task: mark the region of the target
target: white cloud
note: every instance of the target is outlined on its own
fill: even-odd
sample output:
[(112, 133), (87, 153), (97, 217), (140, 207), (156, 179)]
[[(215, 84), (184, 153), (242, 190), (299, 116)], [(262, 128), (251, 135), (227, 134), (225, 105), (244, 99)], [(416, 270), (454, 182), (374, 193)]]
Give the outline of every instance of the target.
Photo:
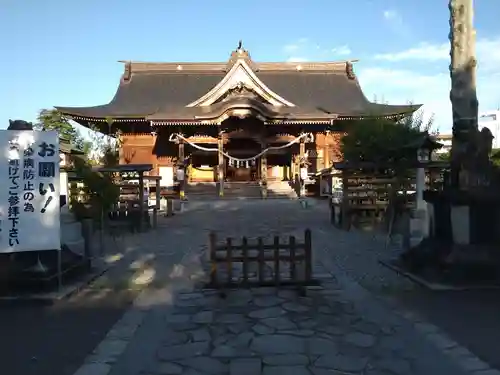
[(343, 56), (351, 55), (351, 50), (348, 45), (342, 45), (332, 48), (326, 48), (311, 41), (307, 38), (301, 38), (291, 43), (288, 44), (283, 47), (283, 51), (286, 57), (287, 61), (296, 62), (300, 62), (314, 60), (329, 60)]
[(401, 18), (398, 13), (394, 10), (385, 10), (383, 13), (384, 18), (389, 21), (400, 20), (401, 20)]
[(444, 59), (449, 58), (449, 44), (444, 44), (438, 45), (426, 43), (425, 42), (418, 45), (417, 47), (402, 51), (394, 53), (390, 53), (380, 54), (375, 55), (375, 59), (395, 62), (407, 60), (418, 60), (435, 61)]
[(308, 46), (308, 42), (309, 42), (308, 38), (303, 38), (305, 37), (301, 38), (300, 38), (294, 42), (286, 45), (283, 48), (284, 51), (288, 53), (294, 52), (300, 50), (301, 50)]
[(383, 12), (383, 18), (386, 24), (392, 31), (394, 33), (401, 36), (407, 36), (410, 34), (410, 30), (408, 28), (404, 23), (403, 19), (399, 12), (393, 9), (388, 9)]
[(347, 45), (342, 45), (344, 46), (337, 47), (332, 49), (331, 52), (336, 55), (344, 56), (346, 55), (350, 55), (352, 51), (351, 50)]
[(415, 71), (402, 69), (370, 68), (360, 69), (358, 74), (359, 80), (365, 94), (371, 101), (375, 95), (379, 101), (382, 99), (390, 104), (403, 104), (410, 102), (417, 104), (423, 104), (424, 116), (428, 118), (435, 114), (435, 123), (441, 130), (450, 128), (450, 123), (448, 114), (451, 114), (451, 107), (449, 101), (449, 78), (445, 73), (429, 74), (422, 74)]
[[(450, 60), (450, 43), (432, 44), (433, 43), (422, 42), (416, 47), (401, 51), (392, 53), (387, 53), (375, 55), (375, 59), (393, 62), (398, 62), (414, 60), (433, 62), (443, 60)], [(478, 40), (476, 44), (476, 51), (478, 62), (478, 71), (500, 72), (500, 37), (494, 38), (483, 38)]]
[[(375, 59), (391, 63), (392, 70), (388, 67), (368, 67), (359, 71), (359, 80), (368, 98), (377, 95), (392, 104), (401, 104), (410, 101), (423, 104), (427, 115), (435, 114), (436, 125), (442, 130), (449, 131), (451, 127), (451, 106), (449, 98), (450, 80), (448, 68), (449, 62), (449, 43), (434, 44), (428, 43), (421, 43), (415, 47), (402, 51), (376, 55)], [(500, 103), (500, 92), (498, 85), (500, 74), (500, 37), (478, 40), (476, 48), (477, 52), (478, 66), (477, 82), (480, 111), (486, 111), (496, 108)], [(426, 62), (430, 63), (427, 70), (421, 70), (421, 64)], [(413, 61), (418, 62), (419, 69), (409, 67)]]

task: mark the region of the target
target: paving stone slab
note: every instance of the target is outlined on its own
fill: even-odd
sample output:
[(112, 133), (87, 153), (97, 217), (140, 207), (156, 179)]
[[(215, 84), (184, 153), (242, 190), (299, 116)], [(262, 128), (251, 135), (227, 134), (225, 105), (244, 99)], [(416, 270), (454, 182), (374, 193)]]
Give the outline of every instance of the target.
[(270, 296), (255, 297), (257, 298), (253, 299), (253, 303), (255, 306), (262, 307), (272, 307), (278, 305), (280, 305), (284, 300), (284, 299), (277, 296), (269, 295)]
[(251, 350), (265, 355), (268, 354), (279, 354), (302, 353), (306, 353), (306, 343), (305, 339), (296, 336), (273, 334), (275, 335), (265, 335), (254, 338), (251, 344), (250, 348)]
[(253, 311), (248, 314), (248, 317), (254, 319), (258, 319), (273, 318), (281, 316), (285, 314), (287, 312), (280, 307), (267, 307), (269, 308), (265, 308)]
[(262, 335), (271, 334), (275, 332), (274, 328), (258, 323), (253, 326), (252, 325), (252, 330), (256, 333)]
[(368, 362), (368, 358), (365, 357), (349, 356), (341, 354), (328, 355), (329, 354), (320, 356), (314, 364), (315, 367), (331, 369), (348, 372), (359, 372), (363, 371), (366, 366)]
[(289, 330), (296, 329), (296, 324), (292, 322), (292, 321), (285, 317), (274, 317), (270, 318), (260, 319), (260, 323), (273, 329), (280, 330)]
[(178, 362), (186, 367), (208, 374), (215, 375), (223, 373), (227, 371), (228, 366), (217, 359), (210, 357), (196, 357), (183, 360)]
[(281, 375), (285, 374), (290, 375), (311, 375), (311, 373), (307, 367), (303, 366), (264, 366), (264, 368), (262, 374), (265, 375)]
[(196, 343), (190, 343), (178, 345), (174, 345), (160, 348), (158, 351), (158, 358), (163, 361), (167, 361), (178, 360), (189, 358), (202, 355), (207, 353), (209, 349), (209, 342), (198, 342)]
[(352, 345), (363, 348), (369, 348), (375, 345), (376, 339), (376, 337), (372, 335), (367, 334), (358, 332), (352, 332), (347, 334), (344, 338), (345, 342), (346, 342)]
[[(177, 243), (183, 260), (178, 259), (172, 263), (194, 275), (203, 273), (208, 262), (196, 260), (205, 250), (208, 230), (219, 230), (221, 238), (229, 236), (237, 237), (250, 234), (271, 238), (277, 232), (283, 237), (294, 235), (301, 237), (305, 226), (314, 227), (314, 272), (326, 278), (319, 287), (308, 288), (306, 297), (301, 297), (296, 290), (283, 288), (257, 288), (228, 290), (225, 298), (220, 298), (216, 290), (193, 290), (193, 282), (183, 279), (179, 271), (169, 281), (176, 294), (172, 304), (163, 309), (161, 332), (163, 337), (155, 351), (148, 367), (156, 375), (251, 375), (255, 374), (328, 375), (352, 374), (375, 375), (422, 375), (433, 374), (433, 369), (445, 375), (448, 368), (455, 375), (466, 375), (452, 369), (446, 362), (449, 358), (459, 361), (476, 375), (497, 375), (467, 352), (463, 352), (444, 336), (431, 336), (438, 332), (420, 319), (416, 328), (409, 329), (407, 318), (395, 318), (391, 310), (372, 298), (368, 291), (360, 292), (360, 285), (381, 284), (380, 280), (374, 280), (369, 272), (353, 280), (327, 262), (333, 260), (356, 259), (363, 268), (377, 251), (375, 238), (367, 240), (361, 233), (336, 231), (328, 222), (328, 210), (322, 218), (315, 210), (297, 210), (293, 205), (281, 204), (279, 209), (259, 202), (245, 203), (218, 202), (220, 209), (215, 209), (212, 203), (206, 205), (210, 210), (200, 208), (166, 223), (161, 232), (148, 238), (149, 248), (156, 248), (159, 253), (169, 251), (172, 243)], [(129, 340), (138, 335), (132, 325), (109, 334), (110, 338)], [(419, 339), (417, 331), (434, 343), (434, 349), (422, 357), (422, 348), (413, 343)], [(142, 301), (142, 317), (155, 305), (164, 303), (166, 294), (161, 301)], [(120, 358), (120, 362), (143, 358), (141, 353), (125, 353)], [(130, 315), (127, 319), (133, 322), (138, 319), (138, 315)], [(94, 375), (101, 375), (102, 368), (95, 367)], [(162, 264), (163, 268), (169, 273), (170, 267)], [(445, 356), (435, 348), (448, 352)], [(420, 361), (426, 366), (415, 367)], [(410, 369), (422, 371), (410, 373)], [(266, 273), (271, 270), (266, 264)], [(108, 354), (113, 352), (111, 345)]]
[(229, 371), (230, 375), (260, 375), (262, 366), (261, 359), (255, 358), (247, 359), (235, 359), (230, 362)]
[(75, 372), (75, 374), (73, 375), (108, 375), (111, 369), (111, 365), (110, 364), (98, 363), (87, 363), (83, 365)]
[(194, 330), (189, 332), (189, 333), (191, 337), (192, 341), (196, 342), (199, 341), (209, 341), (211, 340), (211, 336), (210, 333), (207, 328), (199, 328), (201, 329)]
[(183, 373), (184, 369), (183, 367), (177, 364), (168, 362), (157, 362), (146, 372), (148, 373), (156, 375), (180, 375)]
[(310, 363), (310, 359), (308, 356), (301, 354), (280, 354), (276, 355), (264, 356), (262, 360), (264, 364), (274, 366), (281, 366), (302, 365), (307, 365)]

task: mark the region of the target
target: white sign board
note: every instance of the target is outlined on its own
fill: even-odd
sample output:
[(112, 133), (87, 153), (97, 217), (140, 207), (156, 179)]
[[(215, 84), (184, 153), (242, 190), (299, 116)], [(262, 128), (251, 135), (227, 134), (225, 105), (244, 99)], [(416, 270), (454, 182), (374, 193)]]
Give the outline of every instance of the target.
[(176, 177), (178, 181), (183, 181), (185, 176), (184, 171), (184, 169), (182, 168), (177, 168), (176, 173)]
[(306, 167), (302, 167), (301, 169), (300, 167), (300, 175), (301, 179), (305, 181), (308, 180), (308, 169)]
[(170, 187), (174, 186), (174, 171), (173, 167), (168, 167), (162, 166), (160, 167), (159, 168), (159, 174), (161, 177), (160, 186), (165, 187)]
[(0, 130), (0, 253), (8, 253), (30, 251), (60, 249), (60, 210), (59, 141), (57, 132)]

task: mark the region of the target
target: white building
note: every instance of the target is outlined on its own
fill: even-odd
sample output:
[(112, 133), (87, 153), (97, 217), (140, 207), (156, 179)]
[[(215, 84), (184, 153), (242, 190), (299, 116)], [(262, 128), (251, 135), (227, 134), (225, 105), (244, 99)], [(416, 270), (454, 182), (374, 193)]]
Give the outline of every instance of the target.
[(450, 152), (451, 151), (452, 143), (452, 134), (439, 134), (435, 136), (435, 140), (443, 145), (442, 148), (436, 150), (435, 153), (438, 154), (445, 154)]
[(478, 120), (479, 130), (485, 127), (489, 129), (494, 137), (492, 146), (494, 150), (500, 148), (500, 110), (495, 111), (490, 111), (481, 113)]

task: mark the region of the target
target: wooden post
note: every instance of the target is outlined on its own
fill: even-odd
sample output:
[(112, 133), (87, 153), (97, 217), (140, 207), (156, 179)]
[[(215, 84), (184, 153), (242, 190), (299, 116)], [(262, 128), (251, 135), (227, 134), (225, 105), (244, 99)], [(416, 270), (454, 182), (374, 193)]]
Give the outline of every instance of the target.
[[(330, 161), (329, 148), (328, 144), (326, 145), (325, 146), (323, 152), (323, 162), (324, 166), (323, 166), (325, 169), (330, 167)], [(328, 138), (328, 135), (327, 136)]]
[(160, 185), (160, 179), (156, 179), (156, 184), (155, 182), (156, 190), (156, 204), (153, 210), (153, 224), (154, 228), (157, 228), (158, 222), (158, 213), (160, 209), (161, 204)]
[(295, 239), (294, 235), (289, 237), (290, 265), (290, 278), (292, 282), (296, 282), (296, 261), (295, 257), (296, 253), (296, 246)]
[(280, 253), (279, 255), (280, 249), (280, 240), (279, 236), (275, 236), (274, 239), (274, 280), (277, 287), (280, 283)]
[(260, 236), (258, 239), (258, 274), (259, 282), (261, 285), (264, 281), (264, 268), (265, 270), (264, 249), (263, 240)]
[(215, 287), (217, 283), (217, 265), (216, 252), (217, 240), (216, 235), (214, 232), (210, 232), (209, 237), (209, 252), (210, 274), (210, 283), (212, 287)]
[(144, 226), (145, 217), (144, 208), (144, 175), (143, 171), (138, 171), (139, 177), (139, 211), (140, 211), (138, 216), (139, 220), (138, 225), (138, 231), (141, 232)]
[[(178, 160), (177, 164), (177, 168), (182, 168), (184, 169), (184, 163), (185, 155), (184, 151), (185, 151), (184, 145), (184, 141), (181, 139), (179, 139)], [(184, 200), (185, 196), (185, 183), (186, 174), (184, 170), (184, 176), (184, 177), (182, 181), (178, 181), (179, 185), (179, 196), (181, 200)]]
[(219, 131), (218, 138), (218, 166), (217, 170), (218, 180), (218, 193), (219, 197), (223, 197), (224, 195), (224, 155), (222, 154), (223, 150), (223, 133)]
[[(260, 178), (261, 184), (261, 195), (264, 200), (265, 198), (266, 200), (268, 191), (267, 190), (267, 156), (265, 152), (260, 158), (260, 170), (261, 174)], [(266, 145), (264, 142), (262, 145), (262, 149), (266, 149)]]
[(306, 228), (305, 233), (305, 245), (304, 249), (305, 253), (305, 282), (309, 284), (312, 280), (312, 237), (311, 230)]
[(350, 220), (349, 207), (350, 203), (348, 193), (349, 193), (348, 184), (349, 179), (348, 178), (347, 171), (343, 170), (342, 173), (342, 179), (343, 187), (341, 207), (340, 220), (341, 220), (340, 227), (345, 230), (350, 230)]
[(244, 286), (248, 284), (248, 242), (246, 237), (242, 237), (242, 246), (243, 266), (242, 264), (243, 272), (243, 278), (242, 282)]
[(232, 283), (232, 267), (233, 263), (232, 246), (232, 240), (231, 238), (227, 238), (226, 243), (226, 251), (227, 271), (227, 283), (230, 284)]
[[(300, 191), (300, 195), (302, 198), (305, 194), (305, 183), (302, 179), (302, 166), (305, 160), (305, 140), (306, 139), (302, 138), (300, 139), (299, 160), (298, 167), (299, 175), (301, 183)], [(305, 168), (305, 163), (304, 166)]]

